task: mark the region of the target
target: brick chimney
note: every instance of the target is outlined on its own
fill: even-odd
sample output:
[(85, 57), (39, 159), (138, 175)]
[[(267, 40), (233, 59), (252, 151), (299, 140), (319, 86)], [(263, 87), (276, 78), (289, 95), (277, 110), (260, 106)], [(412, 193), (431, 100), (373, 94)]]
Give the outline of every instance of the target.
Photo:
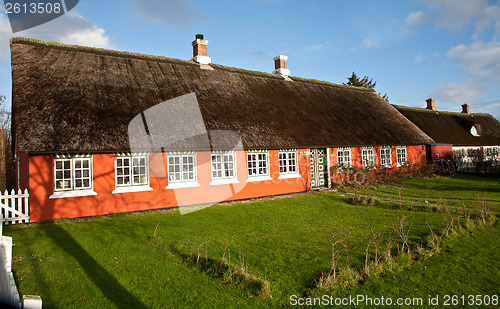
[(431, 98), (430, 98), (426, 100), (427, 104), (427, 105), (426, 109), (430, 109), (431, 110), (436, 111), (435, 102), (435, 100)]
[(194, 41), (192, 42), (193, 50), (193, 56), (192, 60), (193, 60), (198, 63), (207, 65), (211, 63), (211, 59), (207, 55), (207, 49), (208, 41), (203, 39), (204, 38), (203, 34), (197, 34)]
[(288, 57), (283, 55), (279, 55), (273, 58), (273, 59), (275, 63), (275, 69), (273, 72), (273, 74), (279, 74), (283, 76), (288, 77), (290, 74), (290, 70), (287, 69), (287, 61)]
[(465, 103), (462, 106), (461, 104), (462, 109), (462, 113), (471, 114), (469, 109), (469, 105)]

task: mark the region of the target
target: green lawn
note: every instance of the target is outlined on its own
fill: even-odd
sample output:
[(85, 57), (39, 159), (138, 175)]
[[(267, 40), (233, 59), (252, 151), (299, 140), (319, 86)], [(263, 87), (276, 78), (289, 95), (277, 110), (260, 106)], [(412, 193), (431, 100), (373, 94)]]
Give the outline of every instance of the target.
[[(441, 210), (445, 207), (460, 207), (464, 202), (469, 206), (477, 202), (479, 193), (496, 212), (500, 211), (500, 179), (467, 177), (445, 177), (425, 179), (410, 179), (398, 184), (365, 190), (363, 194), (379, 195), (380, 202), (375, 207), (349, 204), (350, 192), (322, 192), (258, 202), (221, 204), (181, 216), (178, 211), (159, 211), (120, 215), (59, 223), (10, 226), (5, 228), (4, 234), (14, 237), (13, 268), (20, 293), (41, 295), (44, 308), (151, 308), (220, 307), (243, 308), (288, 306), (290, 295), (309, 296), (321, 275), (330, 270), (331, 247), (329, 239), (336, 230), (350, 231), (349, 246), (349, 266), (363, 267), (365, 259), (366, 236), (372, 230), (392, 234), (394, 225), (406, 214), (411, 225), (410, 242), (412, 246), (423, 242), (429, 233), (427, 222), (438, 232), (446, 223), (442, 212), (410, 206), (420, 202), (428, 206), (439, 204)], [(459, 239), (450, 244), (448, 250), (430, 259), (417, 263), (408, 270), (391, 274), (383, 278), (369, 280), (360, 286), (344, 290), (335, 290), (331, 295), (364, 294), (378, 296), (426, 296), (430, 294), (499, 294), (498, 279), (500, 272), (499, 257), (500, 231), (498, 227), (475, 232), (472, 236)], [(185, 261), (195, 252), (199, 245), (208, 241), (208, 246), (200, 251), (200, 257), (220, 261), (227, 245), (225, 257), (236, 268), (244, 257), (250, 273), (269, 282), (272, 298), (257, 296), (234, 283), (227, 284)], [(347, 255), (341, 254), (338, 261), (342, 266), (347, 264)], [(156, 237), (152, 237), (157, 226)]]

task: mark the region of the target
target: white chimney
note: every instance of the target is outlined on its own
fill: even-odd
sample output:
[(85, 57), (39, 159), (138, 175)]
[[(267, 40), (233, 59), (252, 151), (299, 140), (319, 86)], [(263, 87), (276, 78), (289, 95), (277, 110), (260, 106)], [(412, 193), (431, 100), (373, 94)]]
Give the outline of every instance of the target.
[(203, 39), (204, 38), (203, 34), (197, 34), (194, 41), (192, 42), (193, 50), (193, 56), (192, 60), (193, 60), (198, 63), (207, 65), (211, 63), (211, 59), (207, 55), (207, 49), (208, 41)]
[(283, 76), (288, 77), (290, 74), (290, 70), (287, 69), (287, 61), (288, 57), (283, 55), (279, 55), (273, 58), (273, 59), (275, 62), (275, 69), (273, 72), (273, 74), (279, 74)]

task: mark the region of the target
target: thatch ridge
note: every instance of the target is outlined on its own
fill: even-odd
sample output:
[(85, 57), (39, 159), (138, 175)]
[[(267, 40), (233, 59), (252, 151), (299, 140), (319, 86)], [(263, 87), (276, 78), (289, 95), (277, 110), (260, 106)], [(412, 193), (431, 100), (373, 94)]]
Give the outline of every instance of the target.
[(103, 48), (92, 47), (86, 46), (65, 44), (57, 42), (47, 42), (31, 38), (15, 37), (10, 39), (10, 45), (17, 44), (24, 44), (36, 46), (42, 46), (50, 48), (59, 49), (70, 51), (89, 53), (100, 55), (108, 56), (112, 56), (135, 59), (157, 61), (171, 63), (178, 63), (180, 64), (197, 66), (197, 64), (192, 61), (166, 57), (162, 56), (152, 55), (107, 49)]
[[(163, 56), (153, 55), (123, 51), (114, 50), (103, 48), (67, 44), (56, 42), (48, 42), (32, 38), (16, 37), (10, 39), (10, 44), (25, 44), (37, 46), (38, 45), (66, 50), (90, 53), (102, 55), (144, 60), (183, 64), (188, 65), (198, 66), (198, 64), (191, 60), (184, 60), (175, 58), (171, 58)], [(237, 73), (260, 76), (278, 79), (283, 79), (283, 77), (277, 74), (250, 70), (226, 66), (214, 63), (210, 65), (214, 68)], [(363, 91), (375, 91), (372, 89), (361, 87), (343, 85), (325, 81), (294, 76), (289, 77), (294, 81), (298, 81), (310, 83), (319, 83), (335, 87), (349, 87), (352, 89)]]

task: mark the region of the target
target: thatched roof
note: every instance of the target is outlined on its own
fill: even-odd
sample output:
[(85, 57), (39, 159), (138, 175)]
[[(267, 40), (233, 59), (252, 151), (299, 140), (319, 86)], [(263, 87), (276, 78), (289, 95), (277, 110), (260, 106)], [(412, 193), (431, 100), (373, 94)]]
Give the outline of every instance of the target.
[(164, 57), (61, 44), (50, 44), (35, 40), (16, 38), (11, 40), (13, 92), (12, 96), (14, 133), (20, 150), (28, 152), (85, 151), (116, 151), (129, 149), (128, 126), (132, 119), (151, 107), (165, 101), (194, 92), (197, 98), (206, 130), (231, 130), (240, 134), (244, 148), (273, 148), (335, 146), (419, 144), (429, 143), (433, 141), (372, 90), (351, 87), (291, 77), (292, 81), (286, 81), (280, 76), (211, 64), (212, 70), (201, 69), (197, 63)]
[[(435, 111), (426, 109), (395, 106), (398, 110), (421, 129), (437, 143), (442, 144), (451, 144), (457, 146), (477, 146), (500, 145), (500, 122), (489, 114), (483, 114), (475, 113), (471, 114), (451, 112)], [(471, 132), (472, 125), (476, 127), (479, 136), (473, 136)]]

